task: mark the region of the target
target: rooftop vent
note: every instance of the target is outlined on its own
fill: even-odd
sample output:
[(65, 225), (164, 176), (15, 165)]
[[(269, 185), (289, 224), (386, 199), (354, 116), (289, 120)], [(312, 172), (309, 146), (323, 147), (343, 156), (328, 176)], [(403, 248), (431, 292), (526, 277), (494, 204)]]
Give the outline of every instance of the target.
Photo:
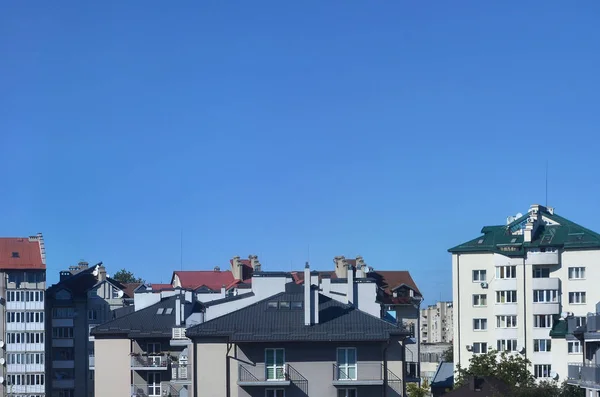
[(215, 266), (214, 269), (215, 272), (220, 272), (220, 267), (219, 266)]

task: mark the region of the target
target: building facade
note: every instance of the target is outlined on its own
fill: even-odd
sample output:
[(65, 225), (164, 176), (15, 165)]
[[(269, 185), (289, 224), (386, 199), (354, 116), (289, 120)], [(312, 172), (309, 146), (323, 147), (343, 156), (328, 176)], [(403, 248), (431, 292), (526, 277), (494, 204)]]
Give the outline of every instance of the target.
[(568, 362), (568, 383), (577, 386), (585, 390), (585, 397), (600, 397), (600, 303), (597, 303), (594, 312), (590, 313), (586, 316), (586, 323), (582, 325), (574, 318), (567, 317), (566, 321), (561, 321), (554, 327), (552, 335), (558, 340), (565, 339), (565, 342), (570, 350), (579, 347), (582, 352), (582, 360), (578, 362)]
[(47, 395), (53, 397), (94, 397), (95, 354), (93, 338), (90, 334), (91, 328), (128, 312), (133, 309), (132, 289), (137, 285), (124, 285), (108, 277), (105, 266), (101, 264), (89, 267), (87, 263), (81, 262), (76, 266), (72, 266), (67, 270), (60, 272), (60, 281), (48, 288), (46, 295), (46, 324), (49, 331), (46, 340), (46, 349), (48, 353), (45, 367), (47, 375), (46, 390)]
[(421, 325), (420, 330), (422, 343), (453, 343), (453, 303), (441, 301), (433, 305), (429, 305), (427, 308), (421, 309)]
[(0, 295), (4, 304), (0, 306), (0, 331), (2, 348), (0, 352), (2, 363), (1, 367), (0, 397), (41, 397), (46, 395), (45, 388), (47, 381), (44, 362), (46, 358), (45, 341), (46, 335), (44, 302), (46, 298), (46, 256), (43, 236), (39, 234), (35, 236), (20, 238), (0, 238)]
[(454, 363), (466, 367), (471, 356), (493, 349), (521, 354), (531, 361), (533, 374), (538, 378), (551, 378), (563, 380), (567, 378), (567, 362), (582, 360), (581, 347), (569, 348), (569, 343), (551, 340), (550, 331), (561, 319), (572, 318), (580, 324), (584, 324), (587, 313), (595, 311), (595, 302), (600, 301), (600, 290), (595, 287), (600, 275), (600, 235), (556, 214), (554, 209), (532, 204), (527, 214), (509, 217), (504, 225), (483, 227), (479, 237), (450, 249), (452, 258), (454, 317)]

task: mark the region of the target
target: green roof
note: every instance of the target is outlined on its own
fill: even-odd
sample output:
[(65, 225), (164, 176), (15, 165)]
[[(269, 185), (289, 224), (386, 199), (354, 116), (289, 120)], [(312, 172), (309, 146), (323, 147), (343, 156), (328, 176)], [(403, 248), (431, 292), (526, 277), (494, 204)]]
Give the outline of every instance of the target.
[(543, 220), (536, 229), (531, 242), (524, 242), (522, 234), (513, 234), (524, 227), (528, 220), (529, 214), (520, 217), (507, 225), (493, 226), (486, 226), (481, 229), (481, 236), (447, 250), (452, 253), (485, 252), (494, 252), (509, 256), (523, 256), (525, 248), (536, 248), (553, 247), (569, 249), (577, 249), (600, 248), (600, 234), (597, 233), (555, 214), (543, 206), (539, 206), (540, 215)]

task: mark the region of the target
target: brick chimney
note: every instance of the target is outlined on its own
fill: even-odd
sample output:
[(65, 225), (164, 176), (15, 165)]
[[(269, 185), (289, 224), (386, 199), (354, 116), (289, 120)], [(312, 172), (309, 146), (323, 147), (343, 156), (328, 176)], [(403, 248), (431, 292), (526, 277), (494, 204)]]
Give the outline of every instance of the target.
[(231, 271), (234, 279), (242, 279), (243, 277), (243, 265), (240, 260), (240, 256), (234, 256), (231, 262)]
[(105, 281), (107, 278), (107, 273), (105, 268), (104, 265), (99, 265), (98, 268), (98, 274), (97, 278), (99, 282)]

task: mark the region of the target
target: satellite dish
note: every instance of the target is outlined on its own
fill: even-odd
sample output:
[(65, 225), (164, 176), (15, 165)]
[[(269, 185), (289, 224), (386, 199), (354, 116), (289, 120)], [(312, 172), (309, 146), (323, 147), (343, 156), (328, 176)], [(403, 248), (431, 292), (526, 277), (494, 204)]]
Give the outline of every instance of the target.
[(93, 271), (93, 275), (96, 277), (97, 277), (99, 273), (98, 266), (96, 266)]
[(555, 380), (558, 380), (559, 378), (559, 376), (557, 372), (553, 371), (550, 372), (550, 377)]
[(125, 293), (121, 290), (120, 289), (117, 293), (118, 298), (122, 298), (124, 294)]
[(0, 376), (0, 384), (3, 384), (4, 382), (4, 377), (2, 376)]
[(6, 361), (5, 360), (4, 358), (0, 358), (0, 365), (4, 365)]
[(568, 312), (561, 312), (560, 317), (560, 319), (566, 319), (564, 318), (568, 317)]
[(0, 340), (0, 348), (4, 347), (4, 341), (2, 340)]
[(517, 344), (517, 350), (520, 354), (524, 354), (525, 352), (525, 348), (524, 346), (519, 344), (518, 346)]

